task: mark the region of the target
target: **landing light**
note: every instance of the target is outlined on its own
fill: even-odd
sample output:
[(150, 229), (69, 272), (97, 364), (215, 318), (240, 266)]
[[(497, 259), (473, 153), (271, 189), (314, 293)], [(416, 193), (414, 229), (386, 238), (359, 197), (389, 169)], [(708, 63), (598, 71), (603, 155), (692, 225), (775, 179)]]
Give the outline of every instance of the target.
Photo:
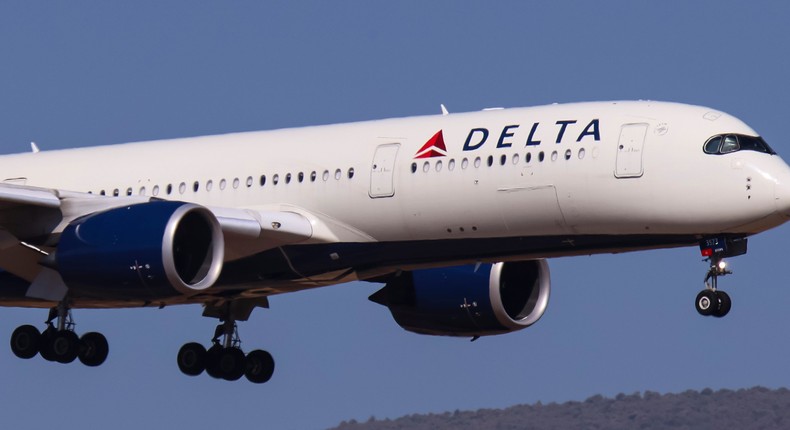
[(727, 264), (725, 261), (720, 261), (718, 265), (719, 267), (719, 269), (724, 270), (726, 268)]

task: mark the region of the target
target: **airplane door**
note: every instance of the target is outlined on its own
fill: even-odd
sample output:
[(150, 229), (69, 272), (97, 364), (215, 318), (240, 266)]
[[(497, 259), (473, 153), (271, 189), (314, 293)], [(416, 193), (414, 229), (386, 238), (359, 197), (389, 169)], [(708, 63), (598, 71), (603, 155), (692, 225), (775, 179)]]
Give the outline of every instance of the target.
[(622, 126), (619, 139), (616, 160), (615, 176), (618, 178), (630, 178), (641, 177), (643, 173), (642, 155), (648, 124), (644, 123), (626, 124)]
[(390, 197), (394, 195), (394, 169), (397, 153), (401, 144), (395, 143), (379, 145), (376, 149), (371, 167), (370, 185), (369, 196), (372, 198), (377, 198)]

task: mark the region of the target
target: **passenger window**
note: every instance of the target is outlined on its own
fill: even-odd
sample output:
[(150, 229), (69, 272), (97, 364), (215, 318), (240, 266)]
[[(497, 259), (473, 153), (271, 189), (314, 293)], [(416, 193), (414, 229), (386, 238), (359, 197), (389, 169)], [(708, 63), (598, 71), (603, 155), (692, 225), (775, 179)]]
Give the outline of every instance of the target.
[(724, 154), (737, 151), (740, 149), (736, 136), (732, 135), (726, 135), (723, 140), (720, 152)]

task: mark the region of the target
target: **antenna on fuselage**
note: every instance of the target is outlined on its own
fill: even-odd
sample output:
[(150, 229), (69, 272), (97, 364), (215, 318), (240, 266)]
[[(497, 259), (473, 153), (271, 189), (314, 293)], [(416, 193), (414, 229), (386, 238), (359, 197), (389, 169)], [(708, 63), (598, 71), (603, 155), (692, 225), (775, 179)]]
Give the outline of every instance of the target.
[(36, 143), (32, 141), (30, 143), (32, 152), (35, 153), (39, 153), (40, 151), (40, 150)]
[(441, 110), (442, 111), (442, 115), (445, 116), (449, 114), (449, 112), (445, 106), (444, 104), (440, 104)]

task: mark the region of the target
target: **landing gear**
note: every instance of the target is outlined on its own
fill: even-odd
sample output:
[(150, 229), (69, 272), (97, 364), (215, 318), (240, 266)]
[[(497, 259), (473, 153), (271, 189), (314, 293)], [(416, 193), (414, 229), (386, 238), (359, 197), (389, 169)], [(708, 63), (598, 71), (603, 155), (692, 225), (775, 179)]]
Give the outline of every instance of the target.
[(731, 300), (729, 296), (726, 292), (719, 290), (715, 291), (706, 289), (700, 292), (697, 296), (695, 304), (697, 310), (700, 315), (707, 316), (722, 317), (728, 314), (731, 308)]
[(726, 316), (731, 311), (732, 303), (730, 296), (725, 292), (718, 289), (718, 278), (732, 273), (727, 267), (726, 262), (722, 259), (726, 256), (740, 255), (746, 252), (746, 239), (735, 240), (731, 239), (709, 239), (700, 243), (702, 253), (711, 264), (704, 280), (705, 288), (696, 297), (695, 306), (698, 313), (704, 316), (713, 316), (719, 318)]
[(208, 375), (215, 378), (233, 381), (237, 380), (244, 376), (252, 383), (266, 383), (274, 373), (274, 360), (268, 352), (260, 350), (254, 350), (245, 355), (241, 348), (241, 342), (238, 335), (238, 327), (233, 317), (226, 315), (221, 318), (223, 324), (217, 325), (211, 347), (207, 350), (199, 343), (191, 342), (182, 346), (177, 355), (177, 364), (182, 373), (191, 376), (200, 375), (205, 370)]
[[(47, 361), (57, 362), (66, 364), (72, 362), (78, 358), (84, 365), (92, 367), (99, 366), (106, 360), (109, 350), (107, 340), (102, 334), (94, 332), (88, 333), (79, 338), (74, 331), (74, 323), (71, 318), (70, 312), (65, 302), (50, 310), (50, 315), (46, 323), (47, 327), (43, 332), (39, 332), (34, 326), (28, 325), (19, 326), (12, 334), (10, 341), (12, 351), (18, 358), (29, 359), (38, 354)], [(57, 324), (53, 323), (57, 318)]]

